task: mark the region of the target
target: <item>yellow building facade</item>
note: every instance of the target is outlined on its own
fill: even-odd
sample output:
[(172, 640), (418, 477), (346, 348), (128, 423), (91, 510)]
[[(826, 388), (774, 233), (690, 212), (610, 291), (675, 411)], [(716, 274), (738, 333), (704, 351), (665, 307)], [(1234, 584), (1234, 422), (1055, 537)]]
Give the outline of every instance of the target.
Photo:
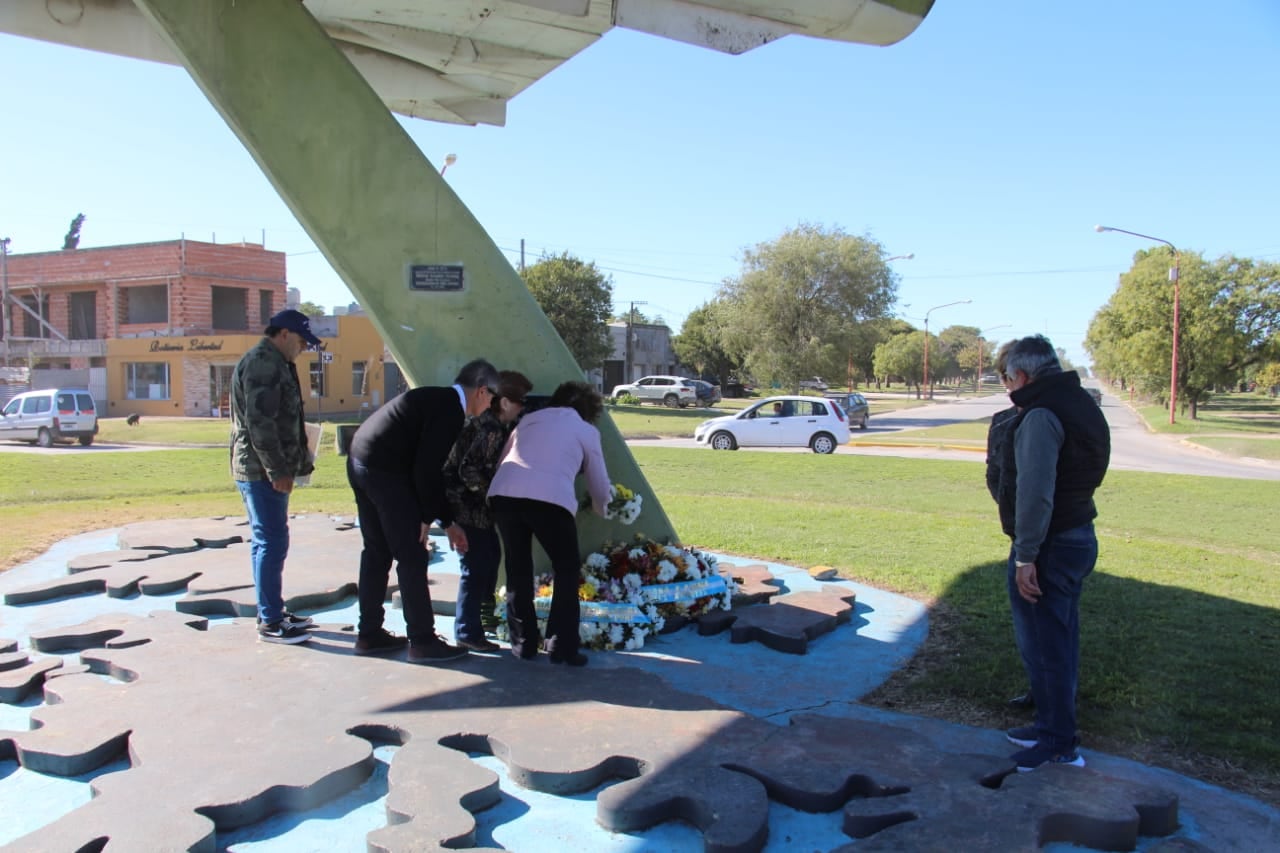
[[(231, 374), (243, 354), (261, 341), (261, 335), (227, 335), (167, 336), (109, 339), (106, 343), (107, 392), (108, 398), (106, 417), (119, 417), (134, 414), (153, 416), (227, 417)], [(325, 350), (303, 352), (296, 361), (308, 417), (366, 414), (387, 400), (384, 346), (370, 319), (363, 314), (314, 318), (311, 328), (324, 343)]]

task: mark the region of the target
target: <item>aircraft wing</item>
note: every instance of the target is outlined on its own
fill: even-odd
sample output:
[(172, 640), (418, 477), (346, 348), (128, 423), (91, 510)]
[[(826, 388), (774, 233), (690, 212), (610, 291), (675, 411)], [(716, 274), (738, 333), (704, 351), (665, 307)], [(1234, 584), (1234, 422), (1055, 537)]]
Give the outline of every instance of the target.
[[(616, 26), (653, 34), (735, 55), (792, 34), (874, 45), (891, 45), (912, 33), (928, 13), (935, 0), (791, 0), (784, 4), (750, 0), (400, 0), (304, 0), (304, 5), (392, 111), (408, 116), (451, 123), (503, 125), (507, 101)], [(131, 0), (5, 0), (0, 3), (0, 32), (152, 61), (181, 64), (163, 36), (155, 32)]]

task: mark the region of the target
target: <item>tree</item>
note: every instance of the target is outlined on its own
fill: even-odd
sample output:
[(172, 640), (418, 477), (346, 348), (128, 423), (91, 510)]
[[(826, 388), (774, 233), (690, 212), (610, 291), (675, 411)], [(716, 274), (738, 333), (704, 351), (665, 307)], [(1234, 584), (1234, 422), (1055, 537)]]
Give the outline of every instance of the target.
[(700, 376), (705, 373), (711, 373), (717, 376), (722, 386), (727, 385), (730, 375), (741, 366), (726, 350), (723, 344), (723, 303), (717, 300), (705, 303), (692, 311), (686, 318), (680, 333), (671, 342), (679, 362), (694, 368)]
[(597, 368), (613, 353), (613, 342), (607, 324), (612, 312), (612, 278), (601, 273), (593, 262), (585, 262), (565, 252), (558, 256), (545, 258), (527, 267), (523, 275), (525, 284), (572, 354), (579, 366), (586, 370)]
[(885, 319), (896, 294), (896, 276), (884, 261), (884, 247), (870, 238), (850, 236), (837, 226), (830, 229), (803, 223), (771, 243), (762, 243), (744, 252), (741, 275), (727, 281), (720, 292), (724, 307), (722, 344), (730, 355), (738, 355), (752, 375), (795, 388), (803, 377), (815, 375), (842, 375), (856, 345), (866, 348), (865, 335), (859, 335), (860, 324)]
[(82, 212), (72, 219), (69, 230), (65, 236), (63, 250), (75, 250), (78, 246), (80, 239), (80, 232), (86, 217)]
[[(1183, 253), (1180, 262), (1180, 307), (1178, 375), (1175, 379), (1180, 400), (1195, 420), (1199, 404), (1217, 387), (1236, 384), (1249, 368), (1280, 356), (1280, 264), (1226, 256), (1210, 264), (1197, 253)], [(1109, 378), (1120, 378), (1142, 393), (1167, 402), (1172, 349), (1172, 287), (1166, 278), (1171, 259), (1168, 250), (1159, 248), (1137, 252), (1132, 269), (1123, 275), (1117, 290), (1093, 318), (1085, 342), (1097, 372)]]
[(876, 347), (874, 357), (874, 371), (876, 376), (888, 382), (894, 377), (900, 377), (910, 389), (911, 384), (916, 384), (918, 395), (923, 368), (923, 338), (921, 333), (913, 329), (893, 335)]
[(321, 306), (315, 303), (308, 301), (304, 301), (299, 304), (296, 310), (310, 318), (314, 319), (323, 317), (327, 315), (326, 310)]

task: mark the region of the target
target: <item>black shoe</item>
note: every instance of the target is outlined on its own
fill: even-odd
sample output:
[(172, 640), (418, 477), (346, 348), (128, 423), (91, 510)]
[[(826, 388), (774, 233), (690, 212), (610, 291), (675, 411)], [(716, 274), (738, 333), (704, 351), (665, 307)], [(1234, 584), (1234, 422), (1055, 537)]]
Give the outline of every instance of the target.
[(354, 648), (354, 655), (370, 655), (396, 651), (404, 648), (408, 642), (406, 637), (396, 635), (381, 628), (377, 634), (358, 635)]
[(257, 629), (259, 641), (264, 642), (283, 644), (295, 644), (307, 642), (311, 637), (304, 628), (290, 627), (282, 621), (268, 624), (260, 624)]
[(1016, 727), (1006, 731), (1006, 737), (1009, 742), (1025, 749), (1029, 749), (1036, 746), (1039, 740), (1039, 735), (1037, 727), (1033, 725), (1031, 726)]
[(577, 667), (585, 666), (588, 661), (588, 657), (583, 653), (577, 652), (567, 655), (560, 655), (553, 652), (548, 655), (552, 664), (566, 664), (570, 666)]
[(1034, 708), (1035, 704), (1033, 694), (1029, 691), (1025, 693), (1008, 700), (1007, 705), (1012, 708), (1023, 710)]
[(300, 616), (285, 610), (281, 620), (286, 626), (307, 629), (314, 627), (315, 625), (314, 619), (308, 616)]
[(482, 639), (475, 641), (457, 639), (456, 644), (461, 647), (475, 652), (488, 653), (492, 653), (500, 651), (501, 647), (497, 644), (486, 639)]
[(468, 649), (449, 644), (442, 638), (437, 635), (427, 642), (415, 645), (410, 644), (407, 658), (408, 662), (418, 664), (432, 664), (455, 660), (468, 655)]

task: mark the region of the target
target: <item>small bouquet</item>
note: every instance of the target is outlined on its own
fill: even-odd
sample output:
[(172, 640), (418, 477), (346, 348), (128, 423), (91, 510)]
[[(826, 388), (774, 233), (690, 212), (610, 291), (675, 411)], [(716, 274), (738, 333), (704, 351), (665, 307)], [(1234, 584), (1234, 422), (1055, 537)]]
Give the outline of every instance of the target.
[(625, 524), (630, 525), (637, 519), (641, 511), (642, 501), (642, 496), (618, 482), (610, 486), (610, 500), (606, 507), (605, 518), (618, 520)]

